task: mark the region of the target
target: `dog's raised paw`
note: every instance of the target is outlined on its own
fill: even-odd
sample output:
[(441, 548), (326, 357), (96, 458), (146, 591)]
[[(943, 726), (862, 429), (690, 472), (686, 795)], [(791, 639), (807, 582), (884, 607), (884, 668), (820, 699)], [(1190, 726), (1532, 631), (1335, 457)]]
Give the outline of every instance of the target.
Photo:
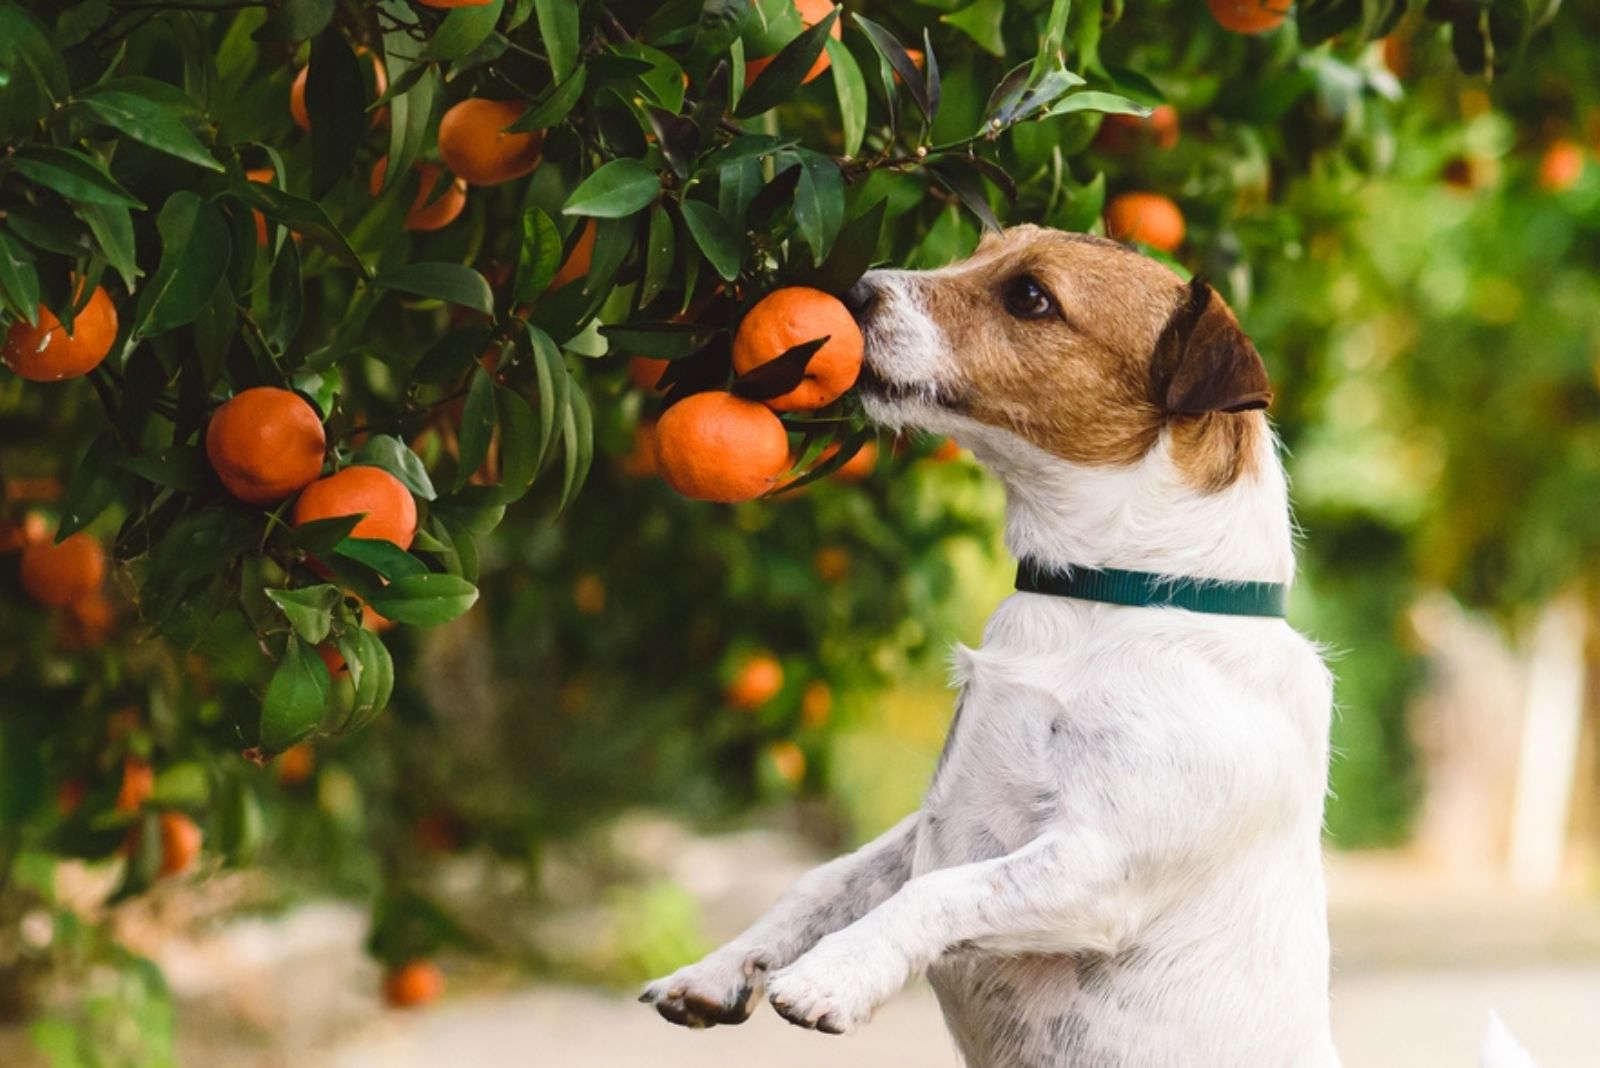
[(699, 962), (648, 984), (639, 997), (640, 1001), (654, 1006), (661, 1016), (671, 1022), (692, 1028), (741, 1023), (749, 1017), (761, 993), (761, 982), (765, 971), (758, 955), (744, 952), (730, 953), (718, 951)]
[(833, 1035), (848, 1034), (866, 1022), (871, 1014), (871, 1005), (849, 1004), (847, 999), (815, 982), (801, 971), (785, 970), (774, 975), (768, 985), (768, 998), (774, 1009), (784, 1018), (795, 1025)]

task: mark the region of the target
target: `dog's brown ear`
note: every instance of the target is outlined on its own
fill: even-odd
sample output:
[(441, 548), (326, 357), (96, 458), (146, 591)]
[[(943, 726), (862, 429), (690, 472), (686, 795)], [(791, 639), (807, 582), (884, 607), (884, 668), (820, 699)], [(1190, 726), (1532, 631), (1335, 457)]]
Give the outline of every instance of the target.
[(1267, 408), (1272, 396), (1265, 365), (1228, 306), (1203, 279), (1196, 277), (1185, 289), (1183, 299), (1166, 324), (1156, 346), (1151, 373), (1152, 400), (1169, 415), (1192, 415), (1213, 412), (1240, 412)]

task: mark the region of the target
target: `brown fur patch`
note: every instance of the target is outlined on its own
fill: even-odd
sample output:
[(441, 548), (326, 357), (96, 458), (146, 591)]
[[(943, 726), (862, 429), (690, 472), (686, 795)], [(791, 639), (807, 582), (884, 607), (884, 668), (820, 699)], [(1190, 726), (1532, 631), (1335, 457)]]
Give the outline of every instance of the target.
[(1256, 451), (1260, 435), (1265, 432), (1265, 419), (1257, 412), (1235, 413), (1212, 412), (1203, 415), (1180, 417), (1172, 423), (1171, 445), (1175, 464), (1189, 484), (1204, 491), (1215, 492), (1226, 488), (1242, 477), (1254, 473)]
[[(1075, 463), (1113, 465), (1134, 464), (1155, 445), (1164, 426), (1173, 426), (1173, 445), (1185, 477), (1199, 488), (1215, 491), (1246, 471), (1261, 418), (1250, 413), (1170, 416), (1152, 386), (1152, 359), (1167, 326), (1190, 292), (1168, 268), (1121, 245), (1095, 237), (1022, 226), (986, 238), (966, 262), (923, 276), (919, 284), (927, 310), (946, 336), (963, 380), (949, 385), (956, 409), (979, 421), (1008, 430), (1049, 453)], [(1022, 275), (1031, 275), (1051, 294), (1062, 314), (1040, 319), (1021, 319), (1005, 311), (1005, 286)]]

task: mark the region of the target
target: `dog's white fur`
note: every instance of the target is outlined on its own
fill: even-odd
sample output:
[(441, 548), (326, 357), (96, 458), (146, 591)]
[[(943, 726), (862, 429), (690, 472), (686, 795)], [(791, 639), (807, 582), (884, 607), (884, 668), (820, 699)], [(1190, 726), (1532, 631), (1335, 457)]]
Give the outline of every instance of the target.
[[(1320, 838), (1332, 686), (1315, 647), (1280, 620), (1209, 615), (1016, 593), (994, 612), (980, 648), (956, 650), (959, 709), (924, 807), (870, 844), (803, 877), (768, 914), (726, 947), (648, 987), (644, 996), (671, 1020), (701, 1026), (744, 1019), (762, 990), (791, 1021), (842, 1033), (859, 1027), (910, 978), (927, 970), (964, 1057), (975, 1068), (1038, 1066), (1337, 1066), (1328, 1013), (1329, 952)], [(876, 421), (950, 434), (1001, 477), (1008, 492), (1007, 540), (1012, 553), (1057, 565), (1124, 567), (1175, 575), (1289, 582), (1294, 561), (1285, 479), (1270, 433), (1255, 435), (1257, 453), (1234, 484), (1217, 491), (1194, 488), (1177, 471), (1166, 436), (1136, 465), (1076, 465), (910, 391), (867, 401)], [(923, 275), (876, 271), (868, 278), (882, 300), (866, 327), (869, 361), (883, 380), (908, 385), (946, 381), (959, 360), (918, 297)]]

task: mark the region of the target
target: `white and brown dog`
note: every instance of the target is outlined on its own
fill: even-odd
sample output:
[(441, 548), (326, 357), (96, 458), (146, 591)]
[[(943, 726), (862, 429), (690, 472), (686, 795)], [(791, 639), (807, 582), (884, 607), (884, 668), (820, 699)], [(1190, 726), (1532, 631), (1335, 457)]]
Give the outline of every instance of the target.
[(867, 340), (863, 392), (875, 420), (951, 435), (994, 471), (1008, 490), (1007, 541), (1024, 567), (1020, 587), (990, 618), (981, 648), (956, 650), (960, 705), (923, 808), (871, 843), (804, 876), (762, 919), (728, 945), (648, 987), (643, 996), (667, 1019), (693, 1027), (743, 1021), (764, 992), (786, 1019), (833, 1034), (857, 1029), (910, 978), (927, 971), (960, 1049), (973, 1068), (1164, 1066), (1337, 1066), (1328, 1017), (1329, 952), (1321, 842), (1332, 687), (1316, 648), (1274, 613), (1295, 568), (1285, 478), (1265, 415), (1268, 382), (1262, 361), (1220, 296), (1123, 246), (1091, 236), (1020, 227), (986, 239), (971, 259), (937, 272), (871, 271), (850, 296)]

